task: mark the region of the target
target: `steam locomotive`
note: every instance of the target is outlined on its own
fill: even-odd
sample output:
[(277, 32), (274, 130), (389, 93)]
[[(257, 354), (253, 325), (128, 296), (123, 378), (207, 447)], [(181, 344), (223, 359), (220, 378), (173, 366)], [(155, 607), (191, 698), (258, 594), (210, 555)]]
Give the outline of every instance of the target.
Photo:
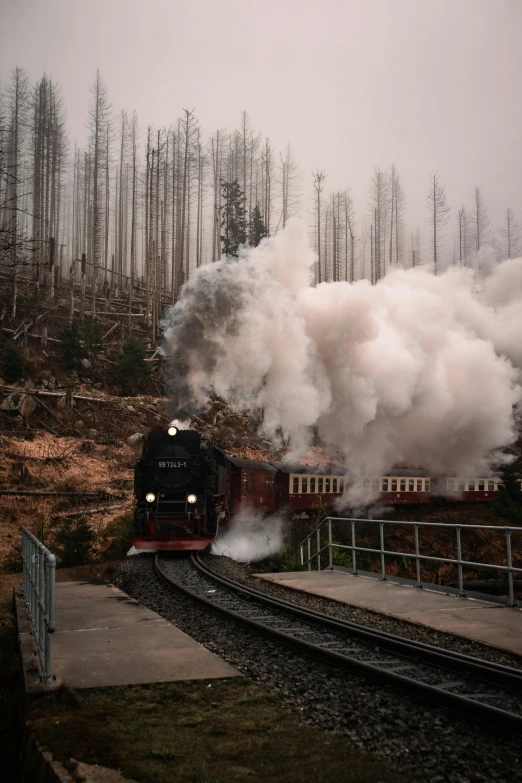
[[(153, 429), (144, 441), (142, 455), (135, 467), (134, 493), (136, 502), (134, 517), (135, 536), (131, 540), (137, 550), (203, 550), (215, 539), (219, 526), (226, 526), (229, 517), (245, 505), (261, 514), (273, 513), (277, 510), (304, 512), (318, 508), (333, 509), (346, 490), (348, 480), (342, 467), (323, 469), (307, 466), (291, 466), (261, 462), (226, 456), (199, 433), (171, 426), (167, 429)], [(497, 478), (432, 477), (424, 470), (392, 469), (386, 476), (361, 481), (363, 493), (372, 494), (375, 503), (398, 506), (433, 503), (487, 502), (494, 499), (500, 485)]]

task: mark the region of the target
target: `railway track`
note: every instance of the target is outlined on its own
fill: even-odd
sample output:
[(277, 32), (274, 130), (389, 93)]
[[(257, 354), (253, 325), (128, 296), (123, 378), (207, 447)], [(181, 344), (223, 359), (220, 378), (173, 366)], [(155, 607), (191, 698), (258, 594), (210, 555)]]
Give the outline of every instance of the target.
[(350, 671), (370, 680), (400, 689), (417, 699), (451, 710), (471, 720), (514, 734), (522, 734), (522, 673), (514, 669), (445, 650), (344, 621), (280, 600), (216, 574), (196, 554), (186, 561), (171, 561), (156, 555), (154, 568), (165, 581), (208, 608), (276, 641), (330, 665)]

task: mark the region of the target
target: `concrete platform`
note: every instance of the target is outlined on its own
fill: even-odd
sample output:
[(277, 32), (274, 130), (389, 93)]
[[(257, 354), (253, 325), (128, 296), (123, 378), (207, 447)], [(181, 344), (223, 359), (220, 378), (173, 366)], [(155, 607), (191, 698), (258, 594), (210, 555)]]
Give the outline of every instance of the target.
[(57, 629), (51, 639), (53, 675), (75, 688), (84, 688), (199, 679), (211, 679), (240, 676), (236, 670), (159, 615), (143, 606), (115, 587), (75, 582), (56, 583), (56, 607)]
[(326, 570), (318, 572), (289, 572), (256, 575), (257, 577), (288, 587), (380, 613), (464, 637), (518, 654), (522, 656), (522, 611), (486, 601), (449, 595), (436, 591), (415, 588), (391, 582), (382, 582), (377, 579), (335, 571)]

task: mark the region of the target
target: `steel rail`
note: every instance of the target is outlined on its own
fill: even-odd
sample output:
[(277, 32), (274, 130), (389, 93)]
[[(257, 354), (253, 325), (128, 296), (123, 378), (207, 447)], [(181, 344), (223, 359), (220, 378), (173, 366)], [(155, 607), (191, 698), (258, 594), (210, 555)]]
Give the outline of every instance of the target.
[[(365, 678), (398, 688), (416, 698), (450, 710), (476, 722), (514, 734), (522, 734), (522, 715), (488, 705), (464, 695), (453, 693), (440, 687), (411, 678), (390, 669), (383, 669), (373, 664), (304, 640), (215, 603), (182, 585), (166, 573), (161, 566), (161, 559), (157, 553), (155, 560), (155, 568), (160, 577), (173, 587), (207, 608), (299, 652), (310, 656), (332, 666), (348, 669)], [(265, 604), (317, 627), (349, 634), (389, 652), (419, 663), (427, 663), (462, 674), (484, 683), (513, 687), (518, 690), (522, 688), (522, 673), (499, 664), (485, 665), (476, 659), (460, 654), (451, 654), (425, 644), (401, 639), (385, 632), (374, 631), (358, 625), (334, 619), (313, 610), (308, 610), (285, 601), (268, 597), (264, 594), (217, 575), (202, 563), (199, 557), (193, 555), (191, 559), (193, 566), (207, 578), (250, 600)]]

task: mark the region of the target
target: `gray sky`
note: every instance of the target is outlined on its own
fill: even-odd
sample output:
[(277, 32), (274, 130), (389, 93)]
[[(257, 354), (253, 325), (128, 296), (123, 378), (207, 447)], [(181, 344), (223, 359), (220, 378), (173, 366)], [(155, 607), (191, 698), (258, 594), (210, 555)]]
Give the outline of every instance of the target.
[[(242, 110), (248, 111), (253, 124), (280, 149), (290, 140), (303, 173), (305, 206), (311, 206), (311, 169), (319, 167), (328, 171), (327, 189), (351, 185), (358, 212), (366, 208), (367, 194), (374, 167), (388, 168), (394, 160), (403, 181), (408, 202), (407, 227), (420, 223), (423, 234), (427, 231), (425, 202), (429, 174), (438, 171), (454, 211), (464, 202), (471, 207), (474, 185), (480, 185), (494, 226), (502, 219), (502, 209), (511, 205), (522, 220), (522, 180), (520, 75), (522, 71), (522, 1), (516, 0), (274, 0), (257, 3), (242, 0), (49, 0), (0, 0), (0, 76), (4, 84), (14, 64), (24, 68), (33, 82), (45, 72), (62, 86), (71, 141), (84, 144), (89, 88), (99, 67), (115, 111), (136, 109), (141, 125), (169, 126), (185, 107), (195, 109), (205, 136), (218, 128), (238, 127)], [(447, 235), (453, 232), (453, 216)]]

